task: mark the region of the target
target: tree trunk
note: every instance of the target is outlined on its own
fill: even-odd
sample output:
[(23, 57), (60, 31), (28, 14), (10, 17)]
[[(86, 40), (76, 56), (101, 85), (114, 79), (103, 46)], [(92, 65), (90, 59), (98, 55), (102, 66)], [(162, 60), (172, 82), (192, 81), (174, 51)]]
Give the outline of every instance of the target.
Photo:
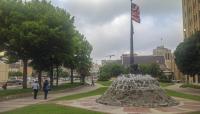
[(75, 83), (74, 82), (73, 75), (73, 69), (71, 67), (71, 75), (70, 80), (71, 78), (71, 84)]
[(56, 80), (56, 86), (58, 86), (58, 84), (59, 72), (58, 66), (56, 66), (56, 73), (57, 71)]
[(193, 83), (196, 83), (196, 79), (195, 75), (191, 76), (193, 77)]
[(52, 89), (53, 85), (53, 80), (54, 82), (53, 77), (53, 65), (51, 65), (50, 72), (50, 86)]
[(42, 76), (42, 71), (40, 69), (38, 72), (38, 82), (41, 90), (42, 86), (42, 78), (41, 80)]
[(81, 75), (81, 81), (80, 79), (81, 83), (82, 84), (84, 85), (85, 83), (85, 76), (83, 75)]
[(26, 89), (27, 87), (27, 72), (28, 60), (24, 59), (26, 60), (23, 60), (23, 89)]
[(189, 75), (187, 75), (187, 84), (189, 84)]

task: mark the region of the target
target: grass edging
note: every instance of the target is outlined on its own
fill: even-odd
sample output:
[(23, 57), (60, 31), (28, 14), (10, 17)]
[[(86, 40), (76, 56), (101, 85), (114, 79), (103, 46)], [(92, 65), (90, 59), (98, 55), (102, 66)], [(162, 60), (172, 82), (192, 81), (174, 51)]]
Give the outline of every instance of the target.
[(102, 85), (105, 86), (110, 86), (111, 85), (113, 81), (97, 81), (97, 83)]
[(167, 94), (167, 95), (171, 96), (176, 97), (187, 99), (198, 101), (200, 101), (200, 96), (188, 94), (182, 93), (175, 91), (167, 89), (165, 89), (165, 90)]
[(94, 96), (103, 94), (108, 88), (109, 87), (101, 87), (97, 89), (92, 91), (80, 93), (78, 94), (66, 96), (56, 99), (54, 100), (71, 100), (78, 99), (86, 97)]

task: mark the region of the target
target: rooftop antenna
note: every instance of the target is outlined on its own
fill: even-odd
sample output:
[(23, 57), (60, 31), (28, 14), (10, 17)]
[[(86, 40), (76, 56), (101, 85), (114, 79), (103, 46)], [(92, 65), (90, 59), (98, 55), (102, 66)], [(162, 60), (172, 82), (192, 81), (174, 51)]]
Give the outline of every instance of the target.
[(164, 42), (162, 37), (161, 39), (161, 46), (165, 47), (164, 46)]

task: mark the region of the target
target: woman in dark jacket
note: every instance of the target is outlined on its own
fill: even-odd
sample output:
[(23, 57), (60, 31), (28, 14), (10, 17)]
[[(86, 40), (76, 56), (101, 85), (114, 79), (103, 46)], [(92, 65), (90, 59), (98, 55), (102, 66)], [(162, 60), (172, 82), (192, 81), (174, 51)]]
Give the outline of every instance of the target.
[(44, 97), (44, 99), (47, 99), (47, 97), (49, 89), (49, 84), (48, 80), (45, 80), (45, 82), (43, 84)]

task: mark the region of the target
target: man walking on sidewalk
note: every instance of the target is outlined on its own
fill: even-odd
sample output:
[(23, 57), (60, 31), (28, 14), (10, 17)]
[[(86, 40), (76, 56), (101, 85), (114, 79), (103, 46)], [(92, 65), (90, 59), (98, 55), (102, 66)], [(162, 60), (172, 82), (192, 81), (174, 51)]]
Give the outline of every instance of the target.
[(47, 99), (48, 92), (50, 89), (49, 83), (48, 80), (45, 80), (45, 82), (43, 84), (44, 97), (44, 99)]
[(34, 83), (32, 85), (33, 90), (34, 94), (34, 99), (37, 99), (38, 89), (39, 91), (39, 85), (37, 81), (34, 81)]

